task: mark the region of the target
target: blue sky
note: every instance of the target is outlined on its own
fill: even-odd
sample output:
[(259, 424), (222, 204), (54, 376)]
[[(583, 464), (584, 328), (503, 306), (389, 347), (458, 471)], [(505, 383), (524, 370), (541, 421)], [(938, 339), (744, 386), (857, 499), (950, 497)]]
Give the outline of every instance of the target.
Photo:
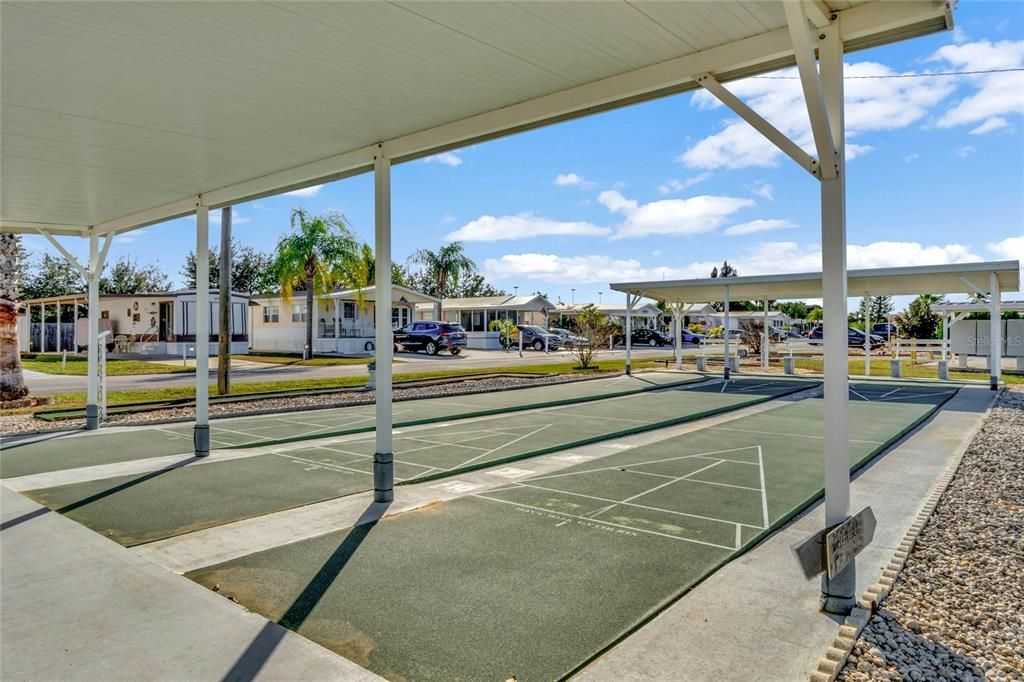
[[(540, 290), (568, 302), (574, 286), (576, 302), (609, 300), (608, 281), (706, 276), (713, 265), (727, 258), (744, 275), (820, 269), (818, 183), (705, 94), (687, 93), (474, 146), (438, 157), (396, 166), (393, 171), (393, 257), (400, 262), (418, 248), (434, 248), (459, 237), (490, 280), (505, 289)], [(848, 174), (849, 267), (879, 267), (1024, 257), (1024, 72), (972, 76), (847, 80)], [(847, 77), (1024, 67), (1024, 3), (964, 1), (957, 7), (956, 31), (847, 55)], [(243, 242), (268, 252), (288, 229), (288, 211), (300, 205), (314, 212), (340, 209), (363, 239), (373, 241), (372, 177), (367, 175), (235, 207), (235, 235)], [(728, 84), (731, 90), (811, 152), (809, 126), (796, 79), (761, 79)], [(193, 219), (187, 217), (118, 237), (110, 257), (129, 254), (144, 262), (157, 262), (175, 279), (188, 251), (194, 247)], [(30, 252), (53, 251), (40, 237), (25, 237)], [(64, 240), (74, 253), (85, 255), (85, 240)], [(218, 243), (218, 225), (211, 223), (211, 243)]]

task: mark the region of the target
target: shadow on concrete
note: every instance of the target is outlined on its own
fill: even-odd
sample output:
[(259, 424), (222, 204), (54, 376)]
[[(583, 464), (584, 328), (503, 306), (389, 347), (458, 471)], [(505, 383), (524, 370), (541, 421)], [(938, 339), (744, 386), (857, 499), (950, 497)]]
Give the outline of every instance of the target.
[(372, 503), (363, 513), (352, 527), (344, 539), (281, 617), (277, 623), (268, 622), (222, 679), (222, 682), (241, 682), (254, 679), (269, 659), (289, 629), (298, 630), (343, 570), (363, 542), (386, 512), (391, 503)]

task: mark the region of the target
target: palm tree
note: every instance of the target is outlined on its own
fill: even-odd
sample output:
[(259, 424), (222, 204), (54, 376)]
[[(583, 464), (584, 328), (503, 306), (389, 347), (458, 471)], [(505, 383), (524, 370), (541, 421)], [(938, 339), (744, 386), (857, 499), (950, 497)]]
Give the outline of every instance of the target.
[(289, 303), (295, 288), (304, 289), (306, 301), (306, 342), (302, 358), (309, 359), (312, 355), (313, 341), (314, 296), (327, 294), (336, 283), (346, 281), (345, 267), (353, 262), (358, 246), (358, 241), (350, 229), (347, 219), (339, 212), (329, 212), (320, 216), (312, 216), (303, 208), (292, 210), (291, 217), (292, 233), (282, 238), (277, 246), (273, 268), (285, 305)]
[(19, 285), (21, 261), (23, 254), (20, 235), (12, 233), (0, 233), (0, 401), (16, 400), (28, 394), (28, 389), (24, 382), (20, 359), (17, 330)]
[(449, 297), (457, 289), (460, 278), (464, 275), (472, 275), (476, 270), (476, 265), (465, 253), (462, 242), (454, 241), (442, 247), (436, 252), (425, 249), (418, 250), (410, 258), (411, 262), (423, 266), (425, 275), (434, 290), (428, 293), (439, 298)]

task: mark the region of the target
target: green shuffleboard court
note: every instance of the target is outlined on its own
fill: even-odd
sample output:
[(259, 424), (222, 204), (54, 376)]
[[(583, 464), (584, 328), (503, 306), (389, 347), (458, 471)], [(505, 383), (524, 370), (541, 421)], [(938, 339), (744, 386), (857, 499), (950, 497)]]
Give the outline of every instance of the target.
[[(341, 531), (279, 547), (188, 573), (190, 578), (295, 631), (391, 680), (556, 680), (572, 674), (684, 594), (691, 587), (819, 496), (823, 477), (820, 399), (807, 399), (660, 442), (574, 463), (554, 474), (530, 475), (528, 462), (521, 463), (521, 473), (495, 489), (452, 480), (465, 496)], [(910, 387), (854, 384), (850, 402), (851, 460), (855, 468), (896, 441), (955, 393), (956, 387)]]
[[(190, 459), (157, 472), (88, 481), (29, 491), (26, 495), (123, 544), (134, 545), (371, 489), (374, 437), (367, 434), (275, 446), (273, 452), (217, 462), (215, 453), (206, 463)], [(804, 381), (740, 379), (579, 403), (528, 412), (512, 413), (409, 430), (395, 429), (394, 442), (395, 471), (398, 481), (431, 477), (441, 477), (704, 417), (816, 386)], [(504, 474), (514, 477), (519, 469), (510, 466)]]
[[(54, 435), (32, 442), (5, 444), (0, 455), (0, 479), (38, 473), (172, 455), (185, 455), (193, 452), (192, 423), (144, 426), (110, 432), (103, 429), (93, 432)], [(632, 394), (703, 381), (704, 376), (671, 372), (645, 372), (630, 376), (625, 375), (542, 386), (395, 402), (393, 407), (395, 427), (426, 423), (441, 419), (454, 419)], [(375, 406), (369, 405), (270, 414), (250, 417), (211, 420), (211, 436), (213, 448), (244, 447), (369, 431), (373, 431)]]

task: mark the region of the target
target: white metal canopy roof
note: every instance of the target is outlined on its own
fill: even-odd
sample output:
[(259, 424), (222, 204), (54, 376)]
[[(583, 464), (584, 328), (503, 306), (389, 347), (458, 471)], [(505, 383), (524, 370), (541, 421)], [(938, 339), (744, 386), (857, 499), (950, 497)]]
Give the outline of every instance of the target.
[[(706, 72), (724, 81), (791, 65), (794, 53), (781, 1), (749, 0), (664, 3), (478, 2), (91, 2), (14, 1), (0, 3), (3, 156), (0, 171), (0, 227), (9, 231), (49, 230), (53, 234), (101, 234), (122, 231), (193, 213), (198, 202), (216, 207), (367, 171), (379, 147), (397, 163), (458, 146), (697, 87), (695, 79)], [(851, 51), (951, 28), (950, 4), (939, 0), (804, 0), (809, 20), (823, 26), (838, 12), (844, 49)]]
[[(933, 312), (940, 313), (958, 313), (987, 312), (991, 311), (991, 303), (984, 301), (968, 301), (966, 302), (943, 302), (931, 304), (930, 307)], [(1000, 300), (1000, 307), (1003, 312), (1024, 312), (1024, 301), (1018, 300)]]
[[(907, 295), (988, 292), (990, 273), (996, 273), (1001, 291), (1008, 292), (1020, 290), (1020, 270), (1018, 261), (997, 261), (972, 263), (857, 270), (848, 270), (848, 297), (858, 297), (872, 295)], [(822, 273), (815, 272), (790, 274), (609, 284), (612, 289), (645, 297), (674, 302), (701, 301), (720, 301), (724, 299), (727, 286), (730, 300), (742, 300), (768, 298), (773, 300), (786, 299), (817, 298), (822, 297)]]

